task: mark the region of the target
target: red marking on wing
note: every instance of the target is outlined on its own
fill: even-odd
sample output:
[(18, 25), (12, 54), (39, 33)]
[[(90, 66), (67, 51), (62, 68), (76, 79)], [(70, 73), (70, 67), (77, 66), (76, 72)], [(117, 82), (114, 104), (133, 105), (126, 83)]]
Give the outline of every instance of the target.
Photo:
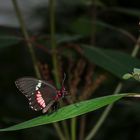
[(46, 105), (44, 99), (43, 99), (40, 91), (37, 91), (36, 98), (36, 99), (38, 103), (41, 107), (45, 108)]

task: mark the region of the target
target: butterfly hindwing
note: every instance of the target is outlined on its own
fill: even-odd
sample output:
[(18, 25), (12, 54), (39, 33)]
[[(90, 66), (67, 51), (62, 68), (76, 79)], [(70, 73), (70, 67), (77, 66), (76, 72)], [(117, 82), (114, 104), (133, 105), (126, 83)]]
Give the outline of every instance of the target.
[(36, 78), (24, 77), (26, 78), (21, 78), (17, 80), (16, 81), (15, 83), (18, 89), (27, 97), (29, 101), (29, 105), (31, 108), (32, 109), (36, 111), (42, 110), (44, 108), (51, 102), (53, 101), (57, 93), (56, 89), (54, 88), (56, 87), (54, 87), (48, 83), (42, 80), (34, 79)]
[(38, 104), (36, 100), (36, 96), (34, 95), (32, 95), (29, 99), (28, 97), (29, 103), (30, 108), (36, 111), (38, 111), (42, 109), (42, 107)]

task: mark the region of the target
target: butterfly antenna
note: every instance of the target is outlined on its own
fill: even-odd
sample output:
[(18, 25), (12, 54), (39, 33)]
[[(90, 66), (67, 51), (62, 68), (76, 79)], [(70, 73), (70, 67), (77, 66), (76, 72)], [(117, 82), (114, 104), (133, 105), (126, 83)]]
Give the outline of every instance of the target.
[(64, 82), (66, 78), (66, 73), (64, 73), (64, 77), (62, 83), (62, 87), (64, 84)]

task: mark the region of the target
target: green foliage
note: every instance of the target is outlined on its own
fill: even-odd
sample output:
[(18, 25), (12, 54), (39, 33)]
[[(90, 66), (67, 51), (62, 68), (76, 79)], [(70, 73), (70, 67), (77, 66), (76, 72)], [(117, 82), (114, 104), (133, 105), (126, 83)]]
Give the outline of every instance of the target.
[(2, 129), (0, 129), (0, 131), (7, 131), (18, 130), (28, 128), (45, 124), (53, 123), (56, 122), (71, 118), (87, 113), (98, 109), (102, 107), (112, 103), (118, 100), (123, 97), (129, 95), (127, 94), (121, 94), (117, 95), (112, 95), (98, 98), (85, 101), (83, 101), (79, 103), (73, 104), (62, 108), (50, 115), (43, 115), (34, 119), (28, 121), (12, 126), (8, 128)]
[(124, 74), (123, 77), (123, 79), (127, 80), (128, 79), (132, 77), (132, 74), (126, 73), (128, 74)]
[[(85, 114), (86, 113), (96, 110), (102, 107), (113, 103), (123, 97), (129, 94), (112, 95), (85, 101), (64, 107), (50, 115), (43, 115), (22, 123), (17, 124), (17, 122), (21, 122), (19, 114), (22, 116), (23, 120), (27, 117), (29, 117), (31, 112), (24, 112), (23, 109), (26, 108), (20, 101), (18, 93), (14, 95), (10, 93), (15, 93), (14, 89), (9, 87), (9, 83), (14, 82), (14, 80), (22, 75), (33, 75), (31, 57), (36, 59), (35, 64), (35, 68), (38, 68), (38, 61), (42, 69), (41, 73), (43, 78), (57, 79), (63, 75), (63, 71), (66, 71), (68, 79), (66, 81), (69, 86), (69, 91), (77, 89), (79, 94), (83, 90), (87, 91), (93, 87), (88, 86), (92, 81), (91, 77), (93, 78), (93, 82), (98, 89), (95, 93), (100, 95), (116, 86), (112, 83), (118, 78), (128, 79), (131, 78), (140, 81), (140, 70), (135, 68), (133, 72), (131, 72), (134, 67), (140, 68), (140, 61), (122, 52), (128, 52), (131, 53), (132, 49), (139, 45), (137, 39), (137, 34), (139, 34), (139, 28), (138, 21), (139, 23), (140, 12), (137, 6), (132, 6), (130, 2), (126, 3), (122, 1), (113, 0), (115, 1), (107, 0), (103, 1), (99, 0), (81, 0), (71, 1), (61, 0), (58, 2), (55, 0), (50, 0), (47, 5), (38, 5), (36, 9), (40, 9), (41, 10), (36, 12), (35, 17), (31, 16), (33, 20), (37, 17), (38, 20), (43, 19), (44, 25), (40, 24), (40, 30), (35, 30), (29, 33), (28, 32), (30, 21), (24, 21), (24, 15), (17, 13), (20, 12), (20, 4), (17, 8), (19, 11), (15, 10), (18, 21), (22, 16), (23, 20), (19, 24), (23, 30), (10, 27), (11, 31), (6, 27), (7, 31), (5, 33), (5, 27), (1, 27), (4, 31), (0, 33), (0, 49), (5, 49), (5, 51), (1, 51), (1, 67), (0, 71), (1, 75), (1, 99), (5, 99), (0, 103), (1, 109), (1, 124), (4, 126), (14, 122), (16, 125), (4, 129), (0, 129), (0, 131), (11, 131), (34, 127), (40, 125), (63, 121), (61, 125), (56, 130), (60, 139), (59, 133), (62, 127), (64, 137), (68, 135), (66, 131), (73, 137), (69, 137), (66, 139), (79, 139), (80, 133), (83, 132), (83, 137), (80, 139), (85, 139), (85, 136), (88, 135), (92, 125), (99, 126), (95, 124), (95, 121), (91, 115)], [(139, 120), (138, 116), (139, 110), (139, 103), (126, 101), (123, 104), (124, 108), (115, 110), (114, 116), (115, 116), (113, 121), (113, 112), (111, 117), (112, 121), (107, 121), (105, 126), (100, 133), (100, 139), (129, 139), (128, 132), (134, 128), (135, 129), (134, 123), (138, 124)], [(105, 84), (102, 89), (102, 82), (100, 78), (103, 76), (99, 74), (98, 69), (93, 69), (96, 65), (116, 76), (112, 79), (106, 77), (109, 82), (103, 81)], [(28, 56), (27, 47), (30, 44), (35, 50), (34, 55)], [(128, 86), (123, 85), (124, 89), (129, 90), (129, 88), (139, 91), (139, 86), (133, 85)], [(36, 38), (27, 43), (20, 43), (22, 40), (30, 40), (31, 35), (37, 35), (37, 40)], [(114, 89), (114, 93), (119, 93), (122, 87), (122, 83)], [(22, 32), (19, 37), (12, 35), (14, 30)], [(106, 138), (106, 133), (110, 132), (115, 131), (112, 137)], [(121, 121), (124, 127), (124, 117), (126, 129), (122, 131), (120, 128), (120, 123)], [(74, 123), (70, 123), (71, 120), (64, 121), (70, 118), (74, 119), (75, 116), (79, 116), (77, 120), (73, 121)], [(86, 131), (77, 131), (77, 128), (81, 128), (84, 123)], [(51, 127), (47, 132), (50, 136), (53, 131)], [(44, 135), (46, 140), (46, 129), (42, 128)], [(51, 51), (53, 43), (56, 49), (57, 50)], [(84, 114), (85, 119), (82, 123), (83, 118), (78, 115)], [(93, 120), (94, 122), (86, 121), (86, 117)], [(24, 35), (26, 31), (29, 35), (28, 39)], [(81, 67), (83, 65), (83, 72), (80, 76)], [(49, 5), (52, 1), (55, 3), (52, 7)], [(11, 47), (15, 45), (18, 47), (15, 50)], [(19, 104), (15, 108), (13, 102)], [(22, 136), (28, 135), (26, 130)], [(54, 57), (54, 62), (48, 61)], [(50, 21), (50, 17), (57, 20)], [(78, 63), (82, 58), (83, 63)], [(106, 129), (109, 125), (113, 125), (110, 128)], [(26, 71), (30, 68), (31, 73)], [(12, 2), (19, 2), (16, 0), (12, 0)], [(125, 4), (130, 7), (126, 9)], [(131, 115), (133, 120), (129, 121)], [(125, 107), (126, 103), (130, 107)], [(34, 133), (32, 128), (30, 133)], [(82, 43), (91, 45), (82, 45)], [(117, 50), (124, 50), (121, 52), (115, 50)], [(1, 139), (7, 139), (7, 137), (5, 138), (1, 137)], [(82, 50), (78, 47), (81, 45)], [(40, 37), (44, 34), (44, 38)], [(24, 39), (20, 37), (20, 36), (24, 36)], [(120, 131), (120, 133), (116, 133), (116, 131)], [(137, 138), (133, 139), (139, 139), (139, 134)], [(101, 124), (101, 121), (96, 120)], [(126, 125), (129, 122), (129, 127)], [(121, 5), (125, 7), (118, 7)], [(49, 37), (51, 33), (53, 36)], [(59, 75), (56, 73), (60, 71)], [(78, 84), (80, 78), (82, 79)], [(71, 127), (71, 134), (69, 131)], [(40, 15), (44, 12), (43, 16)], [(101, 46), (99, 47), (93, 47), (95, 46)], [(107, 48), (113, 48), (111, 49), (105, 49)], [(17, 46), (18, 43), (21, 45)], [(50, 14), (51, 12), (55, 14)], [(77, 67), (78, 64), (79, 70)]]
[(134, 68), (132, 74), (128, 73), (127, 73), (123, 75), (123, 79), (128, 80), (126, 79), (133, 78), (138, 81), (140, 81), (140, 69), (136, 68)]
[(97, 65), (110, 72), (119, 78), (123, 78), (121, 77), (125, 74), (123, 73), (129, 72), (135, 67), (140, 67), (140, 61), (138, 59), (134, 58), (127, 54), (117, 51), (115, 51), (107, 49), (101, 49), (99, 48), (86, 45), (81, 45), (81, 47), (83, 50), (83, 55), (91, 62), (96, 64)]

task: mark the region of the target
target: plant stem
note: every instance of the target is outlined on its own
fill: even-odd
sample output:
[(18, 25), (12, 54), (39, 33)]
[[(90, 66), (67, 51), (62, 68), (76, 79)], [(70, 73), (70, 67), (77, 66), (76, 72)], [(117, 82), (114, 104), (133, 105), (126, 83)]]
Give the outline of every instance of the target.
[(59, 124), (57, 123), (53, 123), (53, 125), (57, 132), (60, 139), (61, 140), (65, 140), (65, 138), (63, 134), (61, 129), (60, 128)]
[(70, 139), (69, 133), (66, 121), (62, 121), (62, 123), (64, 130), (65, 135), (67, 140), (71, 140)]
[(81, 119), (80, 122), (80, 129), (79, 136), (79, 140), (84, 140), (85, 133), (86, 121), (86, 115), (84, 115), (79, 119)]
[(20, 25), (23, 35), (25, 39), (30, 53), (32, 60), (34, 68), (37, 78), (41, 78), (41, 76), (37, 65), (37, 61), (33, 47), (32, 43), (29, 41), (30, 39), (28, 32), (26, 28), (25, 22), (24, 21), (23, 16), (20, 10), (19, 5), (18, 6), (17, 0), (12, 0), (12, 1), (14, 8), (15, 11)]
[(71, 121), (71, 140), (76, 140), (76, 126), (77, 118), (75, 117), (76, 118), (72, 118)]
[(91, 21), (92, 25), (91, 32), (91, 37), (90, 41), (91, 39), (91, 43), (94, 47), (95, 44), (96, 38), (96, 32), (97, 28), (96, 30), (97, 26), (96, 28), (97, 13), (97, 8), (95, 2), (97, 1), (93, 0), (91, 2), (90, 8), (91, 8), (90, 12), (91, 16)]
[(55, 81), (57, 88), (60, 88), (59, 74), (58, 69), (58, 64), (57, 59), (58, 61), (57, 56), (57, 51), (56, 46), (57, 48), (56, 44), (55, 31), (55, 0), (49, 0), (50, 10), (50, 25), (51, 39), (52, 54), (52, 59), (53, 63), (52, 61), (54, 70), (54, 75)]
[[(101, 116), (97, 122), (88, 135), (85, 139), (86, 140), (91, 140), (92, 139), (93, 140), (94, 136), (95, 136), (102, 125), (107, 117), (112, 108), (114, 104), (110, 104), (112, 105), (108, 105), (104, 111), (101, 115)], [(137, 54), (139, 50), (140, 46), (140, 37), (139, 37), (136, 43), (136, 45), (135, 45), (133, 50), (131, 54), (132, 57), (136, 57)], [(123, 83), (121, 82), (119, 82), (114, 91), (114, 94), (118, 94), (121, 90), (123, 86)]]
[[(57, 48), (55, 34), (55, 0), (49, 0), (50, 16), (50, 28), (51, 40), (52, 56), (53, 72), (56, 85), (59, 90), (60, 88), (60, 83), (59, 76), (60, 78), (59, 74), (58, 63), (57, 59), (58, 61), (57, 54)], [(54, 123), (54, 125), (56, 129), (61, 140), (65, 140), (64, 134), (63, 134), (61, 129), (58, 123)], [(66, 123), (63, 122), (62, 124), (65, 130), (64, 132), (65, 132), (66, 137), (68, 137), (69, 139), (68, 132), (68, 128), (66, 124)]]

